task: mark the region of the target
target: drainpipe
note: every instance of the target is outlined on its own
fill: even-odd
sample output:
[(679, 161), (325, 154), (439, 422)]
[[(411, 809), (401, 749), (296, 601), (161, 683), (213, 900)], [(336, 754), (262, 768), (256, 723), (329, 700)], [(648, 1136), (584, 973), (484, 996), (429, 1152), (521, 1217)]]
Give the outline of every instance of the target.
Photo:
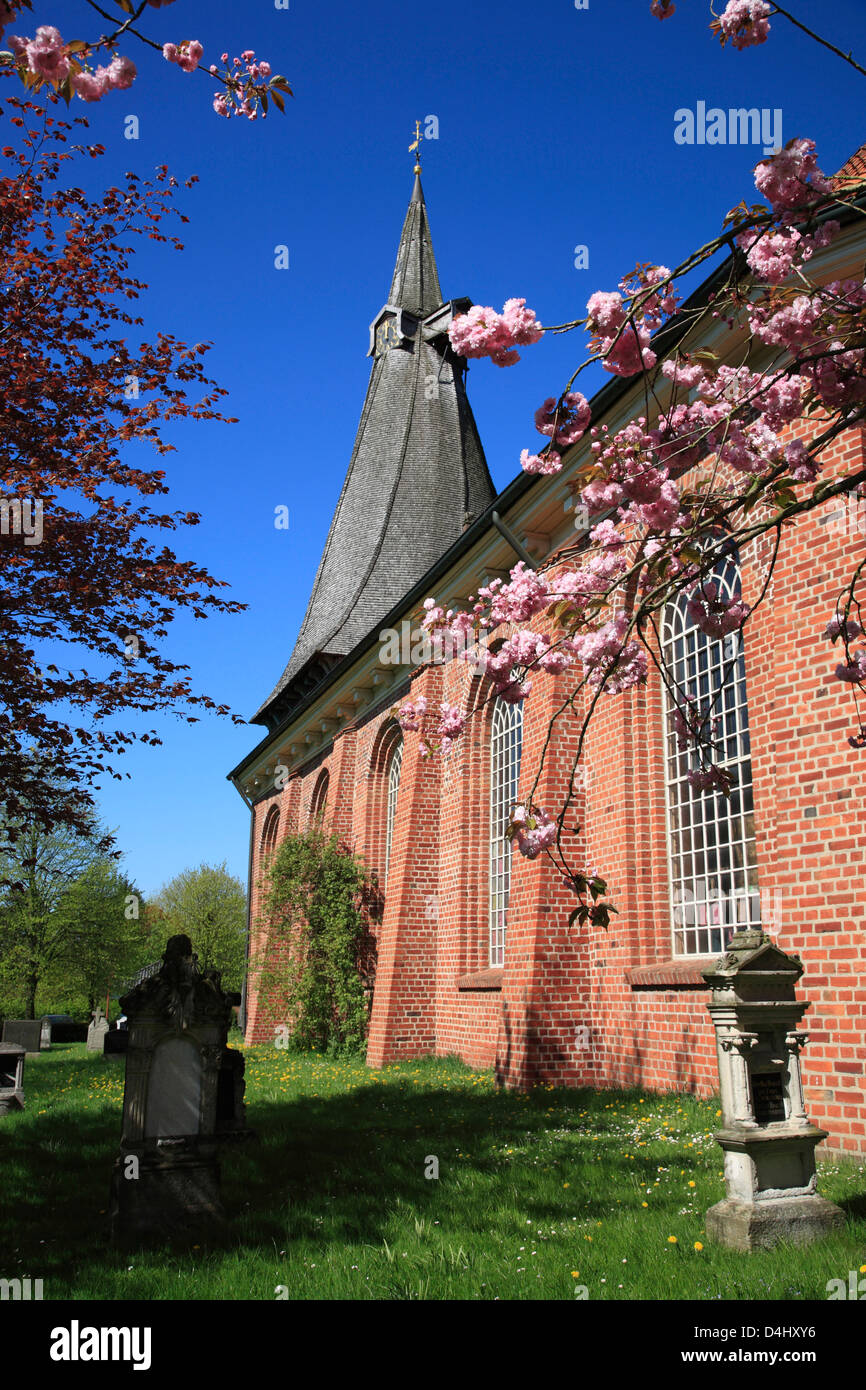
[(492, 520), (495, 527), (511, 547), (520, 560), (530, 569), (535, 569), (535, 562), (513, 533), (501, 519), (498, 512), (494, 510), (492, 514)]
[(247, 913), (245, 959), (245, 967), (241, 995), (241, 1004), (239, 1012), (239, 1023), (245, 1038), (247, 1023), (247, 993), (251, 937), (252, 872), (253, 866), (254, 832), (254, 820), (253, 805), (247, 798), (242, 788), (236, 781), (232, 780), (232, 784), (238, 792), (250, 812), (250, 825), (248, 859), (247, 892)]

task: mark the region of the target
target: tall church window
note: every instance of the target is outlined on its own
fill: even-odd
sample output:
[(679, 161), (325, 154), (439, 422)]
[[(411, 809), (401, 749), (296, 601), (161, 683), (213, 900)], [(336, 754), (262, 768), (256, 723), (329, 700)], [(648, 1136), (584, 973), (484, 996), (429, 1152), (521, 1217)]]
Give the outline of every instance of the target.
[(489, 959), (491, 967), (503, 965), (510, 888), (512, 844), (505, 834), (512, 809), (517, 801), (523, 727), (523, 703), (509, 703), (498, 697), (493, 706), (490, 744), (491, 758), (489, 940)]
[(387, 885), (388, 869), (390, 861), (403, 755), (403, 738), (399, 734), (393, 743), (387, 766), (387, 780), (385, 854), (385, 865), (384, 880)]
[[(662, 645), (667, 668), (678, 689), (680, 700), (691, 695), (708, 717), (704, 725), (708, 759), (726, 770), (732, 781), (728, 799), (716, 788), (701, 791), (690, 784), (687, 774), (703, 765), (693, 742), (681, 748), (675, 729), (675, 706), (667, 688), (663, 694), (669, 871), (674, 955), (700, 955), (722, 952), (735, 929), (760, 925), (751, 759), (742, 633), (736, 632), (720, 639), (704, 634), (687, 612), (687, 597), (682, 594), (666, 608), (662, 628)], [(721, 599), (740, 597), (740, 568), (735, 553), (721, 557), (710, 578), (717, 584)]]
[(324, 818), (327, 802), (329, 786), (329, 771), (325, 768), (321, 773), (316, 784), (311, 801), (310, 814), (310, 826), (321, 825)]
[(267, 812), (263, 826), (261, 842), (261, 854), (262, 866), (265, 867), (275, 851), (279, 826), (280, 813), (277, 806), (272, 806)]

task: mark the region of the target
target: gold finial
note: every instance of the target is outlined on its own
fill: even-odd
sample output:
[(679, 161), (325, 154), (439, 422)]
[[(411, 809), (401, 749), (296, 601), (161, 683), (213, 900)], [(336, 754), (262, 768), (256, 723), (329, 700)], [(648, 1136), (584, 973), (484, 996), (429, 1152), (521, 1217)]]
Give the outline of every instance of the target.
[[(421, 132), (421, 124), (420, 120), (416, 120), (415, 125), (415, 140), (409, 147), (409, 152), (419, 151), (422, 137)], [(420, 154), (416, 152), (416, 161), (413, 172), (416, 174), (421, 174)]]

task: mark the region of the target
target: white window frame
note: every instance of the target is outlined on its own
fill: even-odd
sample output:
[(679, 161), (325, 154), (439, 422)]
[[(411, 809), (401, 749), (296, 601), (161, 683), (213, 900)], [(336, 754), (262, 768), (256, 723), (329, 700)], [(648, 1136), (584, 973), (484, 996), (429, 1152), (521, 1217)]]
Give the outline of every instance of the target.
[(504, 966), (505, 943), (511, 876), (512, 842), (504, 834), (513, 807), (517, 803), (523, 732), (523, 702), (512, 704), (498, 697), (494, 703), (490, 729), (490, 825), (489, 850), (489, 967)]
[[(714, 735), (718, 742), (711, 760), (729, 773), (733, 780), (730, 800), (717, 790), (698, 791), (688, 782), (686, 773), (703, 765), (693, 744), (681, 750), (673, 726), (674, 703), (666, 685), (663, 689), (662, 710), (668, 871), (673, 955), (680, 958), (716, 955), (725, 949), (734, 930), (761, 926), (743, 634), (738, 631), (718, 640), (703, 633), (686, 612), (687, 594), (681, 594), (665, 608), (661, 634), (664, 663), (680, 693), (715, 700), (712, 713), (721, 718)], [(709, 578), (718, 585), (720, 597), (731, 599), (741, 594), (739, 562), (734, 551), (720, 559)], [(720, 697), (715, 699), (733, 662), (733, 668)]]
[(400, 780), (402, 765), (404, 745), (402, 736), (398, 736), (391, 747), (387, 767), (386, 818), (384, 883), (387, 884)]

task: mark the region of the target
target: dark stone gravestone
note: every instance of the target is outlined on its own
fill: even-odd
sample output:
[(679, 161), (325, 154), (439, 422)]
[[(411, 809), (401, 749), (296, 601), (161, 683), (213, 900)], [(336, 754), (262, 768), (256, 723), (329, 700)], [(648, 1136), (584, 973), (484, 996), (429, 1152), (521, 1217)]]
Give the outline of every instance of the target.
[(129, 1032), (124, 1029), (112, 1028), (105, 1034), (104, 1039), (103, 1055), (125, 1055), (128, 1049), (129, 1039)]
[(169, 939), (160, 971), (145, 978), (120, 1000), (128, 1020), (125, 1091), (120, 1151), (113, 1174), (110, 1212), (113, 1240), (124, 1243), (199, 1233), (224, 1224), (219, 1187), (218, 1143), (222, 1139), (245, 1135), (243, 1056), (225, 1046), (235, 996), (222, 992), (219, 972), (200, 968), (188, 937), (178, 936)]
[(14, 1043), (23, 1047), (27, 1053), (37, 1054), (41, 1051), (42, 1024), (40, 1020), (7, 1020), (3, 1027), (3, 1042)]
[(25, 1049), (17, 1044), (3, 1041), (0, 1045), (0, 1116), (11, 1111), (24, 1108), (23, 1073), (25, 1057)]

